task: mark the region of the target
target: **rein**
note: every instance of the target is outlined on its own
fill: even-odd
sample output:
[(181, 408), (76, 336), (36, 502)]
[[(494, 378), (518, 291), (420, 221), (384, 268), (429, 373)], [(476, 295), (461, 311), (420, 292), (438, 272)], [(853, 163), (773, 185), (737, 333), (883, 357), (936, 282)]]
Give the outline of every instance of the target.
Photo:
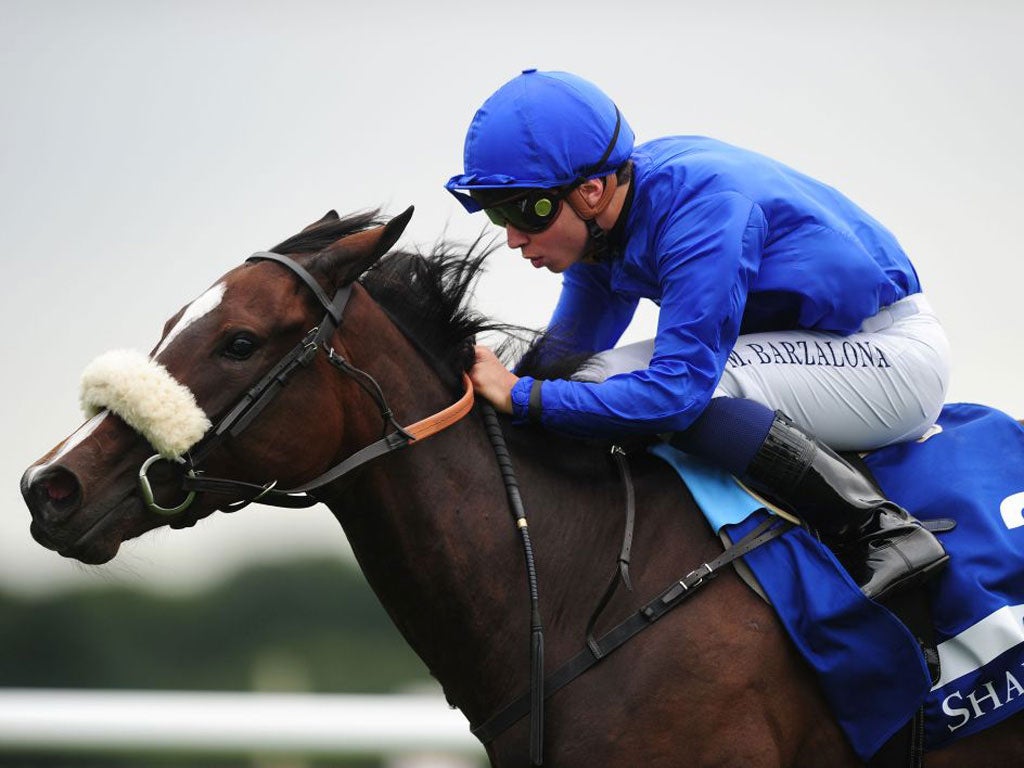
[(531, 716), (530, 725), (530, 754), (532, 765), (542, 765), (545, 688), (544, 675), (544, 647), (543, 628), (540, 614), (538, 584), (527, 518), (511, 459), (497, 415), (490, 403), (485, 403), (482, 408), (486, 431), (490, 439), (505, 486), (511, 511), (522, 540), (530, 596), (531, 618), (531, 671), (528, 707)]
[[(254, 502), (281, 507), (304, 508), (319, 502), (308, 493), (326, 485), (378, 457), (407, 447), (446, 429), (469, 413), (474, 403), (474, 392), (467, 374), (463, 374), (464, 395), (445, 409), (407, 427), (398, 424), (379, 386), (371, 375), (354, 366), (330, 346), (329, 341), (340, 326), (343, 314), (351, 295), (352, 284), (341, 287), (331, 300), (307, 270), (289, 257), (269, 252), (258, 252), (247, 258), (247, 262), (265, 260), (279, 263), (300, 278), (312, 292), (326, 313), (320, 323), (308, 331), (301, 341), (248, 390), (181, 462), (186, 468), (181, 487), (187, 492), (186, 500), (174, 507), (166, 508), (156, 503), (148, 476), (148, 469), (163, 457), (157, 455), (147, 460), (139, 470), (140, 492), (147, 507), (158, 515), (176, 515), (186, 510), (199, 492), (242, 495), (242, 500), (225, 506), (222, 511), (234, 512)], [(229, 479), (206, 477), (198, 467), (226, 438), (239, 436), (274, 399), (293, 374), (313, 361), (321, 348), (325, 351), (329, 363), (340, 372), (351, 377), (378, 405), (384, 424), (384, 435), (319, 476), (295, 488), (285, 490), (277, 489), (275, 480), (263, 485)]]

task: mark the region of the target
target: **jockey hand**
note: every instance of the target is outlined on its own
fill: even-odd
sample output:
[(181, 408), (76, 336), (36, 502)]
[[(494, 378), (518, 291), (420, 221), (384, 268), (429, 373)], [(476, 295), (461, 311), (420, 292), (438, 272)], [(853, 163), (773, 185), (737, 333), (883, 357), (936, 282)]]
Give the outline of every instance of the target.
[(506, 414), (512, 414), (511, 389), (519, 379), (504, 366), (490, 348), (478, 345), (475, 348), (475, 362), (469, 373), (475, 393), (488, 401), (500, 412)]

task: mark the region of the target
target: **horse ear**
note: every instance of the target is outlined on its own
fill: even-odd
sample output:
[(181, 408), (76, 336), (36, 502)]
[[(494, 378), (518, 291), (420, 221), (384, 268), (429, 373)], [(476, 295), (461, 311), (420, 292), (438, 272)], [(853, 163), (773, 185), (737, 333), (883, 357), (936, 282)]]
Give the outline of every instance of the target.
[(321, 219), (305, 227), (301, 232), (307, 232), (329, 222), (338, 221), (340, 218), (337, 212), (332, 209), (327, 212)]
[(318, 255), (311, 269), (323, 271), (330, 280), (338, 286), (346, 285), (353, 282), (385, 254), (396, 243), (412, 217), (414, 207), (410, 206), (407, 210), (392, 219), (385, 225), (342, 238), (328, 247)]

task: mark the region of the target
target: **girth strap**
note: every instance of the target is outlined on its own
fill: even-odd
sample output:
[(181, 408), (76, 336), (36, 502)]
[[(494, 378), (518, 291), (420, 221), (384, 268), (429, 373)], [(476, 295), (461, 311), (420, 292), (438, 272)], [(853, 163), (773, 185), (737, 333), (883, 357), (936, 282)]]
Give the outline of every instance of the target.
[[(596, 641), (596, 651), (589, 646), (573, 657), (547, 678), (543, 697), (549, 697), (674, 608), (679, 605), (715, 576), (725, 566), (756, 548), (782, 535), (792, 528), (793, 524), (773, 515), (716, 558), (689, 573)], [(482, 743), (487, 744), (530, 711), (530, 693), (521, 695), (485, 722), (470, 730)]]
[(622, 545), (615, 569), (603, 595), (588, 622), (585, 632), (585, 641), (595, 656), (600, 657), (601, 653), (600, 647), (594, 635), (594, 630), (599, 618), (617, 591), (620, 582), (631, 592), (632, 587), (629, 575), (629, 565), (635, 525), (635, 494), (627, 456), (624, 450), (618, 446), (612, 446), (611, 455), (616, 462), (625, 491), (626, 500), (625, 511), (625, 522)]

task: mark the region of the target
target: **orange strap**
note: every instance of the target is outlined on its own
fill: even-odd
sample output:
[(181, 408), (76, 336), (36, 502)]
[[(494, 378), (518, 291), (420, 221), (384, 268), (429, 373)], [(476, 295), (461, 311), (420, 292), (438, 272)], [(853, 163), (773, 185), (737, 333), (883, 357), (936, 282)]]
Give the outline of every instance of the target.
[(457, 402), (439, 412), (402, 429), (412, 437), (414, 442), (427, 438), (449, 427), (467, 415), (474, 405), (474, 391), (469, 375), (463, 372), (463, 381), (465, 388), (465, 393)]

